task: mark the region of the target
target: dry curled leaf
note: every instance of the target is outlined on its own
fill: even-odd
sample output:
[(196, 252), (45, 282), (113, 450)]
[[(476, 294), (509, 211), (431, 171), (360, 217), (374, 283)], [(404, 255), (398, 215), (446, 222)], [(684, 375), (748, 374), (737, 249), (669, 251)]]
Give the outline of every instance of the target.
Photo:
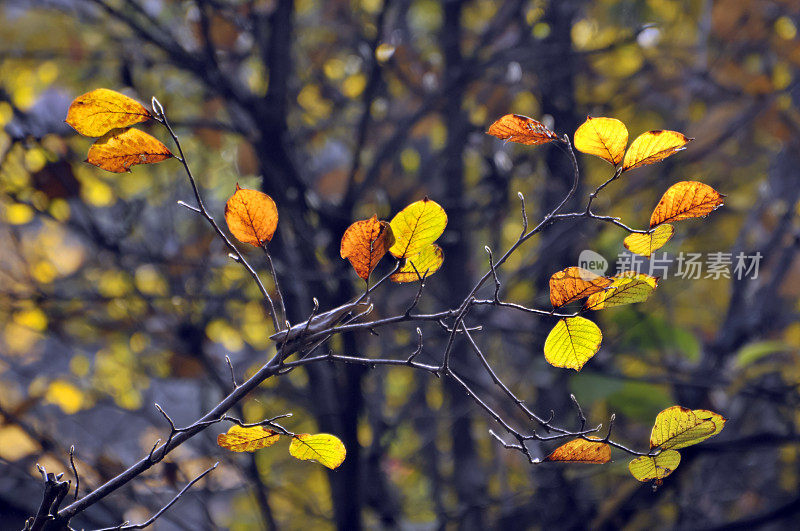
[(572, 369), (579, 371), (585, 363), (595, 355), (599, 349), (602, 341), (602, 333), (599, 327), (591, 321), (582, 317), (567, 317), (559, 320), (547, 337), (544, 346), (545, 359), (553, 366)]
[(360, 278), (367, 280), (372, 271), (394, 242), (394, 239), (391, 228), (387, 222), (378, 220), (376, 214), (372, 218), (355, 222), (347, 228), (342, 238), (340, 248), (340, 254), (343, 259), (348, 259)]
[(280, 434), (263, 426), (245, 427), (234, 425), (229, 429), (227, 433), (219, 434), (217, 438), (217, 444), (221, 447), (236, 452), (250, 452), (273, 445), (280, 438)]
[(430, 244), (412, 257), (408, 258), (400, 269), (390, 277), (391, 280), (398, 283), (414, 282), (427, 277), (439, 270), (443, 262), (444, 258), (442, 249), (437, 244)]
[(557, 135), (546, 127), (541, 123), (531, 118), (525, 116), (514, 114), (507, 114), (494, 122), (489, 128), (487, 133), (503, 140), (529, 145), (537, 145), (547, 143), (558, 139)]
[(632, 233), (624, 239), (624, 245), (630, 252), (648, 257), (655, 251), (664, 246), (672, 237), (674, 233), (674, 227), (669, 224), (662, 224), (651, 230), (647, 234), (637, 233)]
[(334, 436), (329, 434), (322, 433), (320, 434), (300, 434), (296, 435), (292, 438), (289, 451), (292, 456), (300, 460), (313, 460), (331, 469), (335, 469), (344, 461), (346, 454), (346, 449), (341, 440)]
[(400, 212), (391, 220), (390, 224), (395, 240), (394, 244), (390, 247), (389, 252), (398, 259), (410, 257), (416, 255), (426, 247), (435, 241), (443, 232), (447, 223), (447, 216), (444, 210), (440, 205), (426, 197), (422, 200), (410, 204)]
[(77, 97), (71, 104), (65, 121), (79, 133), (85, 136), (100, 137), (112, 129), (123, 128), (149, 119), (153, 116), (142, 104), (116, 91), (100, 88)]
[(550, 294), (550, 301), (554, 308), (558, 308), (568, 303), (591, 295), (602, 291), (612, 283), (612, 279), (600, 276), (592, 272), (582, 268), (576, 267), (569, 267), (561, 271), (554, 273), (549, 280)]
[(586, 120), (576, 131), (574, 135), (574, 145), (577, 150), (600, 157), (614, 165), (618, 164), (623, 158), (628, 139), (628, 132), (626, 126), (619, 120), (612, 118), (600, 117), (594, 118), (589, 116)]
[(684, 149), (686, 144), (693, 140), (678, 132), (666, 130), (656, 130), (644, 133), (638, 137), (632, 142), (623, 159), (622, 171), (627, 171), (640, 166), (651, 164), (662, 160), (675, 153)]
[(118, 173), (129, 172), (131, 167), (135, 165), (160, 162), (173, 156), (167, 147), (157, 139), (148, 134), (136, 129), (113, 129), (96, 141), (90, 148), (88, 152), (87, 162), (108, 171)]
[(580, 463), (601, 464), (611, 461), (610, 450), (610, 446), (603, 441), (597, 440), (574, 439), (557, 448), (543, 460), (548, 461), (554, 461)]
[(256, 246), (261, 246), (270, 241), (274, 235), (278, 222), (278, 212), (275, 204), (271, 197), (257, 190), (243, 189), (237, 184), (235, 194), (228, 199), (225, 208), (225, 219), (230, 231), (236, 239), (243, 243), (247, 243)]
[(664, 194), (651, 215), (650, 226), (654, 227), (661, 224), (686, 219), (705, 216), (722, 206), (724, 196), (711, 187), (703, 183), (694, 181), (683, 181), (671, 186)]

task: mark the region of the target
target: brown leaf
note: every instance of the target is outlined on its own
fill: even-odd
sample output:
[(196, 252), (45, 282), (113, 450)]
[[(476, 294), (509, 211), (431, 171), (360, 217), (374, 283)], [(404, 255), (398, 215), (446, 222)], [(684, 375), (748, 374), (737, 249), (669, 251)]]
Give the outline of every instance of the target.
[(546, 461), (554, 461), (601, 464), (611, 461), (610, 452), (610, 446), (602, 441), (598, 441), (581, 439), (574, 439), (559, 447), (544, 459)]
[(525, 116), (514, 114), (507, 114), (496, 121), (489, 127), (488, 134), (504, 140), (519, 143), (526, 145), (537, 145), (547, 143), (558, 139), (558, 136), (547, 128), (541, 123), (531, 118)]
[(157, 139), (148, 134), (136, 129), (113, 129), (95, 142), (89, 149), (87, 162), (108, 171), (118, 173), (129, 172), (131, 167), (138, 164), (157, 163), (173, 156), (167, 147)]
[(550, 299), (554, 309), (571, 302), (594, 294), (602, 291), (612, 283), (612, 279), (600, 276), (590, 271), (577, 267), (569, 267), (552, 275), (549, 282), (550, 290)]
[(65, 121), (79, 133), (86, 136), (95, 137), (101, 136), (113, 129), (122, 128), (147, 120), (152, 117), (149, 111), (138, 102), (116, 91), (100, 88), (77, 97), (71, 104)]
[(228, 199), (225, 208), (225, 218), (229, 229), (233, 236), (241, 242), (260, 247), (271, 240), (277, 227), (278, 221), (278, 212), (275, 204), (271, 197), (257, 190), (243, 189), (237, 184), (235, 194)]
[(654, 227), (666, 222), (672, 222), (685, 219), (705, 216), (723, 205), (723, 195), (704, 183), (692, 181), (683, 181), (671, 186), (662, 197), (652, 214), (649, 226)]
[(377, 220), (377, 214), (370, 219), (358, 221), (349, 226), (342, 237), (340, 248), (340, 254), (343, 259), (348, 259), (360, 278), (367, 280), (373, 270), (394, 242), (394, 238), (388, 222)]

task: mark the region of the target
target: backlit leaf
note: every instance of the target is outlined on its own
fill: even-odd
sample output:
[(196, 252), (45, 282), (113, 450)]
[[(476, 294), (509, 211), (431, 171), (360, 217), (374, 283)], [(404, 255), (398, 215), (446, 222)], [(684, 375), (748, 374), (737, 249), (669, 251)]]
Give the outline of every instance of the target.
[(602, 464), (611, 461), (610, 450), (610, 446), (602, 441), (598, 441), (581, 439), (574, 439), (559, 447), (544, 459), (546, 461), (556, 461), (581, 463)]
[(678, 466), (681, 460), (680, 455), (677, 451), (671, 450), (665, 450), (655, 456), (641, 456), (631, 461), (628, 467), (632, 475), (638, 480), (642, 482), (653, 480), (661, 480), (673, 472)]
[(599, 349), (602, 339), (602, 333), (599, 327), (591, 321), (582, 317), (567, 317), (559, 320), (546, 339), (544, 346), (545, 359), (553, 366), (573, 369), (579, 371), (586, 362), (594, 356)]
[(612, 279), (600, 276), (588, 270), (577, 267), (569, 267), (561, 271), (554, 273), (549, 280), (550, 294), (550, 300), (554, 308), (557, 308), (571, 302), (591, 295), (602, 291), (612, 283)]
[(622, 170), (626, 171), (637, 167), (654, 163), (664, 159), (673, 154), (684, 149), (687, 143), (693, 140), (678, 132), (666, 130), (656, 130), (644, 133), (636, 138), (631, 144), (624, 156)]
[(612, 282), (604, 291), (591, 295), (584, 305), (584, 309), (598, 310), (628, 304), (642, 302), (646, 300), (658, 285), (658, 278), (649, 275), (628, 271), (612, 277)]
[(558, 136), (547, 128), (541, 123), (531, 118), (525, 116), (514, 114), (508, 114), (496, 120), (489, 128), (488, 134), (504, 140), (529, 145), (537, 145), (547, 143), (558, 139)]
[(447, 223), (447, 215), (440, 205), (427, 198), (410, 204), (400, 212), (391, 220), (390, 224), (395, 240), (394, 244), (390, 247), (389, 252), (397, 258), (407, 258), (417, 254), (437, 239), (443, 232)]
[(632, 233), (624, 239), (624, 246), (633, 253), (648, 257), (655, 251), (664, 246), (672, 237), (674, 233), (674, 227), (669, 224), (663, 224), (654, 228), (646, 234), (636, 233)]
[(663, 223), (697, 217), (703, 217), (720, 207), (723, 203), (724, 196), (706, 184), (694, 181), (683, 181), (671, 186), (664, 194), (651, 215), (650, 226), (654, 227)]
[(148, 134), (136, 129), (114, 129), (105, 134), (92, 145), (88, 152), (87, 162), (108, 171), (118, 173), (129, 172), (131, 167), (138, 164), (144, 164), (160, 162), (173, 156), (167, 147), (157, 139)]
[(355, 222), (347, 228), (342, 238), (340, 248), (340, 254), (342, 258), (349, 260), (351, 264), (360, 278), (367, 280), (372, 271), (394, 242), (391, 228), (387, 222), (378, 220), (376, 214), (372, 218)]
[(335, 469), (344, 461), (346, 454), (346, 449), (343, 443), (336, 437), (332, 435), (323, 433), (321, 434), (299, 434), (294, 436), (291, 441), (289, 453), (294, 457), (301, 460), (313, 460), (331, 469)]
[(138, 102), (116, 91), (100, 88), (77, 97), (71, 104), (68, 111), (66, 122), (82, 135), (93, 137), (99, 137), (113, 129), (126, 127), (147, 120), (152, 117), (149, 111)]
[(600, 117), (596, 118), (588, 117), (586, 121), (577, 129), (574, 135), (574, 145), (577, 150), (600, 157), (614, 165), (618, 164), (623, 158), (628, 139), (628, 132), (625, 126), (621, 121), (612, 118)]
[(659, 447), (663, 449), (679, 449), (698, 443), (720, 432), (726, 420), (718, 414), (705, 410), (694, 411), (680, 406), (673, 406), (660, 412), (657, 416), (651, 433), (650, 444), (651, 448)]
[(233, 236), (243, 243), (247, 243), (256, 246), (261, 246), (272, 239), (278, 223), (278, 212), (275, 204), (271, 197), (257, 190), (243, 189), (237, 184), (237, 191), (227, 200), (225, 208), (225, 218), (229, 229)]
[(280, 434), (263, 426), (245, 427), (234, 425), (229, 429), (227, 433), (219, 434), (217, 438), (217, 444), (221, 447), (236, 452), (250, 452), (271, 446), (280, 439)]
[(437, 271), (442, 265), (444, 258), (442, 250), (437, 244), (431, 244), (414, 256), (406, 259), (405, 264), (395, 273), (389, 278), (393, 281), (399, 283), (414, 282), (420, 280), (420, 277), (424, 277), (429, 276)]

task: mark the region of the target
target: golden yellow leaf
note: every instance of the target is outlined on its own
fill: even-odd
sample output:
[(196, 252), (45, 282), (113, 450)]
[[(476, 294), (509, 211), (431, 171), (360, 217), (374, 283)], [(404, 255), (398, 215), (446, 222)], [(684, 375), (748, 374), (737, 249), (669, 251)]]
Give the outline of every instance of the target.
[(631, 144), (623, 159), (622, 171), (626, 171), (644, 165), (652, 164), (664, 159), (673, 154), (684, 149), (686, 144), (693, 140), (678, 132), (666, 130), (656, 130), (644, 133), (636, 138)]
[(275, 204), (271, 197), (257, 190), (241, 189), (237, 183), (235, 194), (228, 199), (225, 208), (225, 218), (229, 229), (233, 236), (243, 243), (247, 243), (256, 246), (261, 246), (270, 241), (274, 235), (278, 222), (278, 212)]
[(550, 301), (554, 308), (557, 308), (571, 302), (591, 295), (602, 291), (612, 283), (612, 279), (600, 276), (588, 270), (577, 267), (569, 267), (561, 271), (554, 273), (549, 280), (550, 294)]
[(66, 122), (82, 135), (93, 137), (99, 137), (113, 129), (126, 127), (150, 119), (152, 116), (148, 110), (138, 102), (118, 92), (102, 88), (91, 91), (76, 98), (69, 107)]
[(612, 277), (612, 283), (603, 291), (591, 295), (584, 305), (584, 309), (598, 310), (628, 304), (646, 301), (658, 285), (658, 278), (649, 275), (628, 271)]
[(680, 462), (680, 455), (677, 451), (671, 450), (665, 450), (655, 456), (641, 456), (631, 461), (628, 467), (632, 475), (638, 480), (642, 482), (653, 480), (659, 481), (671, 474), (678, 466)]
[(663, 449), (678, 449), (699, 443), (721, 431), (726, 419), (717, 414), (706, 410), (697, 410), (700, 414), (692, 410), (678, 406), (672, 406), (659, 413), (655, 420), (650, 439), (650, 448), (659, 447)]
[(577, 150), (600, 157), (614, 165), (618, 164), (623, 159), (628, 139), (628, 131), (624, 124), (617, 119), (602, 117), (594, 118), (589, 116), (585, 122), (577, 129), (574, 135), (574, 145)]
[(623, 243), (626, 248), (633, 253), (648, 257), (655, 251), (664, 246), (672, 237), (674, 233), (674, 227), (669, 224), (662, 224), (649, 231), (647, 234), (633, 233), (625, 238)]
[(340, 248), (340, 254), (343, 259), (348, 259), (360, 278), (367, 280), (372, 271), (394, 242), (394, 238), (388, 222), (378, 220), (376, 214), (371, 219), (358, 221), (349, 226), (342, 237)]
[(664, 194), (651, 215), (650, 226), (654, 227), (663, 223), (697, 217), (703, 217), (722, 206), (724, 196), (706, 184), (694, 181), (682, 181), (670, 187)]
[(323, 433), (321, 434), (299, 434), (294, 436), (291, 441), (289, 453), (294, 457), (301, 460), (313, 460), (331, 469), (335, 469), (344, 461), (346, 454), (346, 449), (343, 443), (335, 436)]
[(541, 123), (531, 118), (525, 116), (514, 114), (507, 114), (497, 120), (489, 127), (488, 134), (504, 140), (529, 145), (537, 145), (547, 143), (558, 139), (558, 136), (547, 128)]
[(444, 260), (442, 249), (437, 244), (430, 244), (414, 256), (406, 259), (405, 264), (395, 273), (390, 278), (393, 282), (402, 283), (419, 281), (421, 277), (429, 276), (439, 270)]
[(410, 204), (400, 212), (391, 220), (390, 224), (395, 240), (394, 244), (390, 247), (389, 252), (397, 258), (407, 258), (417, 254), (437, 239), (443, 232), (447, 223), (447, 215), (440, 205), (426, 197), (422, 200)]
[(548, 461), (556, 461), (581, 463), (602, 464), (611, 461), (610, 450), (610, 446), (602, 441), (579, 439), (575, 439), (557, 448), (543, 460)]
[(559, 320), (546, 339), (544, 346), (545, 359), (553, 366), (572, 369), (579, 371), (586, 362), (594, 356), (600, 347), (602, 339), (602, 333), (599, 327), (591, 321), (582, 317), (567, 317)]
[(217, 438), (217, 444), (221, 447), (236, 452), (252, 452), (272, 445), (279, 440), (280, 434), (263, 426), (245, 427), (234, 425), (229, 429), (227, 433), (219, 434)]
[(114, 129), (105, 134), (92, 145), (88, 152), (87, 162), (108, 171), (118, 173), (129, 172), (131, 167), (135, 165), (160, 162), (173, 156), (167, 147), (157, 139), (148, 134), (136, 129)]

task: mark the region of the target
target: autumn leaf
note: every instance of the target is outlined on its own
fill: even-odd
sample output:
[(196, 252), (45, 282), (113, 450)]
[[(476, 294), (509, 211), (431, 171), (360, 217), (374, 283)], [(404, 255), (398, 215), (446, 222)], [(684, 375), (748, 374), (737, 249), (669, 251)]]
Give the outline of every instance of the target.
[(343, 259), (348, 259), (360, 278), (367, 280), (372, 271), (394, 242), (394, 238), (388, 222), (378, 220), (376, 214), (372, 218), (355, 222), (347, 228), (342, 238), (340, 248), (340, 254)]
[(217, 438), (217, 444), (221, 447), (236, 452), (250, 452), (271, 446), (280, 439), (280, 434), (263, 426), (245, 427), (234, 425), (229, 429), (227, 433), (219, 434)]
[(685, 145), (694, 139), (688, 138), (679, 132), (664, 130), (657, 130), (647, 132), (637, 137), (631, 144), (623, 159), (622, 171), (627, 171), (640, 166), (647, 165), (660, 161), (677, 152), (685, 149)]
[(278, 212), (275, 204), (271, 197), (257, 190), (241, 189), (237, 183), (235, 194), (228, 199), (225, 208), (225, 218), (229, 229), (233, 236), (243, 243), (247, 243), (258, 247), (271, 240), (277, 227), (278, 221)]
[(683, 181), (671, 186), (664, 194), (651, 215), (650, 226), (654, 227), (663, 223), (698, 217), (703, 217), (722, 206), (724, 196), (711, 187), (703, 183), (694, 181)]
[(567, 317), (559, 320), (547, 337), (544, 346), (545, 359), (553, 366), (572, 369), (579, 371), (586, 362), (594, 356), (600, 347), (602, 339), (602, 333), (599, 327), (591, 321), (582, 317)]
[(612, 277), (612, 282), (604, 291), (596, 293), (589, 297), (584, 306), (588, 310), (596, 310), (645, 301), (658, 285), (658, 278), (649, 275), (627, 271)]
[(85, 136), (100, 137), (112, 129), (123, 128), (150, 119), (152, 116), (148, 110), (138, 102), (116, 91), (100, 88), (77, 97), (71, 104), (65, 121), (79, 133)]
[(489, 128), (487, 133), (503, 140), (519, 143), (526, 145), (537, 145), (547, 143), (558, 139), (558, 136), (547, 128), (541, 123), (531, 118), (525, 116), (514, 114), (507, 114), (494, 122)]
[(543, 460), (553, 461), (598, 464), (608, 463), (611, 459), (610, 454), (610, 446), (604, 442), (597, 440), (574, 439), (557, 448)]
[(557, 308), (571, 302), (591, 295), (598, 292), (602, 291), (612, 283), (612, 279), (600, 276), (588, 270), (577, 267), (569, 267), (561, 271), (554, 273), (549, 280), (550, 294), (550, 301), (554, 308)]
[(296, 435), (292, 438), (289, 451), (292, 456), (300, 460), (313, 460), (331, 469), (335, 469), (344, 461), (346, 454), (346, 449), (343, 443), (335, 436), (323, 433), (321, 434), (300, 434)]
[(589, 116), (585, 122), (577, 129), (574, 135), (574, 145), (577, 150), (600, 157), (614, 165), (618, 164), (623, 158), (628, 139), (628, 131), (624, 124), (617, 119), (601, 117), (595, 118)]
[(443, 232), (447, 223), (447, 215), (440, 205), (426, 197), (422, 200), (412, 203), (402, 210), (391, 220), (390, 224), (395, 240), (394, 244), (390, 247), (389, 252), (397, 258), (407, 258), (417, 254), (437, 239)]
[(645, 234), (639, 233), (632, 233), (624, 239), (624, 245), (630, 252), (648, 257), (655, 251), (664, 246), (672, 237), (674, 233), (674, 227), (669, 224), (663, 224), (656, 227)]
[(173, 156), (167, 147), (157, 139), (148, 134), (136, 129), (113, 129), (96, 141), (90, 148), (88, 152), (87, 162), (108, 171), (118, 173), (129, 172), (131, 167), (135, 165), (160, 162)]
[(659, 481), (671, 474), (679, 465), (681, 458), (679, 452), (672, 450), (665, 450), (655, 456), (641, 456), (631, 461), (628, 467), (632, 475), (638, 480), (642, 482), (653, 480)]
[(726, 419), (719, 415), (707, 410), (699, 410), (695, 411), (679, 406), (672, 406), (659, 413), (655, 420), (650, 439), (650, 449), (658, 447), (664, 449), (679, 449), (696, 444), (718, 433), (724, 426)]
[(431, 244), (424, 248), (416, 255), (407, 259), (401, 268), (389, 278), (396, 283), (416, 282), (422, 277), (429, 276), (439, 270), (444, 260), (442, 249), (437, 244)]

